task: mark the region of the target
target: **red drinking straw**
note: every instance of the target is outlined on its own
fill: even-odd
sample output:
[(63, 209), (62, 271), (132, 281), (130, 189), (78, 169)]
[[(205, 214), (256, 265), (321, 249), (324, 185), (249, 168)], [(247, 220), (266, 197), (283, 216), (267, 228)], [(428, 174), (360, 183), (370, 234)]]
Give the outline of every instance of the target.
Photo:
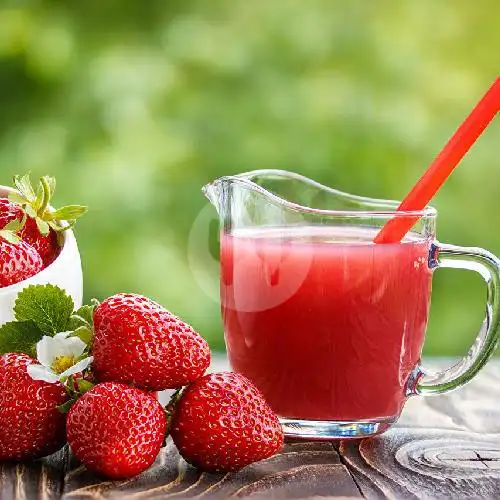
[[(398, 211), (416, 211), (423, 210), (485, 129), (500, 110), (500, 77), (497, 77), (494, 83), (435, 159), (421, 178), (398, 207)], [(374, 243), (395, 243), (400, 241), (418, 220), (420, 216), (398, 216), (389, 220), (376, 236)]]

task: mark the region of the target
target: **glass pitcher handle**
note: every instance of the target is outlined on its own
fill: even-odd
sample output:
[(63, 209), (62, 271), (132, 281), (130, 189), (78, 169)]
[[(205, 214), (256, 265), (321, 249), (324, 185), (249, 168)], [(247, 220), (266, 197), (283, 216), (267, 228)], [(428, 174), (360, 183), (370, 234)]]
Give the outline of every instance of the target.
[(488, 251), (479, 248), (455, 246), (436, 242), (432, 246), (429, 259), (429, 267), (434, 268), (451, 268), (471, 270), (480, 274), (487, 285), (486, 304), (486, 315), (476, 340), (465, 357), (452, 367), (440, 372), (431, 372), (422, 367), (417, 367), (413, 385), (408, 393), (426, 395), (441, 394), (451, 391), (467, 383), (481, 370), (492, 355), (497, 345), (500, 335), (500, 260)]

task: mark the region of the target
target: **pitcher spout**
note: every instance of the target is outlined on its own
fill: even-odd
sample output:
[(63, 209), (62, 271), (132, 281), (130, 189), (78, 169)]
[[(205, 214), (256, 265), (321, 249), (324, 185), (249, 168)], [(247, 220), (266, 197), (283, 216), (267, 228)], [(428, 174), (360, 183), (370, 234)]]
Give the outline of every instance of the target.
[(243, 227), (253, 220), (253, 225), (267, 225), (279, 223), (318, 223), (323, 224), (325, 216), (332, 221), (344, 217), (370, 216), (382, 221), (387, 216), (404, 217), (415, 216), (417, 221), (428, 216), (435, 219), (436, 211), (430, 206), (421, 211), (413, 212), (398, 212), (399, 201), (394, 201), (370, 198), (346, 193), (319, 183), (300, 174), (279, 170), (257, 170), (249, 172), (221, 177), (203, 187), (203, 192), (216, 209), (221, 220), (225, 226), (231, 222), (231, 227)]
[(221, 202), (222, 188), (222, 179), (218, 179), (202, 187), (202, 191), (203, 193), (215, 208), (220, 215)]

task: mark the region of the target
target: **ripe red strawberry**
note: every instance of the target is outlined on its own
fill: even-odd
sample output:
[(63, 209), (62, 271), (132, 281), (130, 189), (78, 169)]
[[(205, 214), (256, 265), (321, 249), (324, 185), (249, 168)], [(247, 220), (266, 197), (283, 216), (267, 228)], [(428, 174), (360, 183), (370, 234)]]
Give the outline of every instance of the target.
[(15, 220), (21, 221), (23, 219), (24, 213), (21, 207), (17, 204), (13, 203), (6, 198), (0, 198), (0, 229), (2, 229), (9, 223)]
[(207, 375), (188, 386), (175, 406), (170, 428), (170, 433), (179, 451), (185, 460), (201, 470), (216, 472), (227, 472), (236, 471), (252, 463), (269, 457), (275, 454), (282, 448), (284, 440), (283, 432), (277, 417), (254, 385), (245, 377), (236, 373), (219, 373)]
[(45, 236), (41, 234), (35, 220), (29, 216), (20, 234), (22, 240), (31, 245), (39, 254), (42, 259), (45, 268), (48, 266), (59, 256), (61, 249), (58, 240), (57, 233), (51, 228), (49, 228), (49, 234)]
[(78, 205), (70, 205), (54, 210), (50, 205), (51, 199), (55, 191), (56, 183), (54, 178), (47, 176), (42, 177), (36, 190), (32, 186), (29, 174), (22, 176), (14, 176), (14, 182), (15, 190), (9, 194), (9, 199), (0, 202), (0, 229), (4, 228), (3, 221), (10, 222), (15, 219), (23, 223), (23, 227), (16, 229), (22, 239), (35, 248), (41, 257), (45, 268), (56, 259), (60, 252), (60, 246), (57, 234), (74, 225), (77, 218), (84, 214), (88, 208)]
[(165, 437), (167, 422), (165, 411), (154, 397), (147, 392), (118, 383), (105, 383), (97, 385), (79, 399), (69, 411), (67, 419), (67, 438), (73, 452), (89, 469), (112, 479), (123, 479), (135, 476), (150, 467), (156, 459)]
[[(31, 217), (27, 217), (25, 224), (19, 233), (20, 238), (34, 248), (38, 253), (42, 259), (45, 268), (56, 259), (60, 252), (60, 246), (57, 238), (57, 234), (53, 229), (49, 227), (49, 234), (45, 236), (41, 234), (35, 219)], [(2, 229), (9, 223), (15, 220), (23, 221), (24, 213), (22, 206), (12, 202), (6, 198), (0, 198), (0, 229)]]
[(150, 391), (157, 391), (184, 386), (202, 376), (210, 364), (210, 351), (207, 342), (188, 325), (158, 304), (143, 296), (132, 294), (118, 294), (107, 299), (95, 309), (94, 316), (93, 370), (97, 380), (122, 382)]
[(60, 383), (51, 384), (41, 381), (34, 381), (27, 372), (27, 367), (32, 364), (36, 364), (35, 360), (24, 354), (6, 354), (0, 357), (0, 461), (7, 460), (24, 460), (33, 459), (49, 455), (60, 449), (65, 444), (65, 417), (55, 407), (62, 404), (69, 398), (64, 388)]
[(43, 263), (41, 258), (35, 249), (22, 240), (17, 243), (11, 243), (0, 237), (0, 288), (8, 286), (22, 281), (33, 276), (42, 270)]

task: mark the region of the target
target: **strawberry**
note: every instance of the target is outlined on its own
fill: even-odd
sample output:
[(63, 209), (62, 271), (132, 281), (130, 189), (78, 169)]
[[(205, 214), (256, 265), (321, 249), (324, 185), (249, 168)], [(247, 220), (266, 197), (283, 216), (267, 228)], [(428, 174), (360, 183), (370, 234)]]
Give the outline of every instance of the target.
[(152, 395), (139, 389), (130, 387), (123, 384), (109, 382), (97, 385), (77, 400), (68, 413), (67, 422), (67, 438), (73, 452), (89, 469), (112, 479), (123, 479), (135, 476), (150, 467), (156, 459), (165, 437), (167, 422), (165, 411)]
[(49, 228), (49, 234), (45, 236), (41, 234), (36, 222), (34, 218), (28, 218), (20, 234), (22, 240), (31, 245), (39, 254), (43, 262), (44, 267), (46, 267), (52, 263), (59, 255), (61, 248), (58, 241), (57, 233), (51, 228)]
[(283, 432), (277, 417), (254, 385), (245, 377), (236, 373), (218, 373), (207, 375), (187, 387), (174, 407), (170, 428), (170, 435), (185, 460), (201, 470), (213, 472), (227, 472), (236, 471), (252, 463), (272, 456), (282, 448), (284, 440)]
[(49, 455), (60, 449), (65, 443), (65, 418), (56, 407), (64, 403), (68, 397), (64, 387), (59, 383), (52, 384), (41, 381), (35, 381), (27, 374), (27, 367), (32, 364), (36, 364), (35, 360), (24, 354), (6, 354), (0, 357), (0, 461), (7, 460), (24, 460), (33, 459)]
[[(36, 193), (28, 175), (22, 176), (14, 176), (15, 191), (9, 195), (9, 201), (19, 209), (14, 209), (0, 206), (0, 213), (4, 208), (6, 215), (5, 219), (12, 217), (14, 212), (16, 219), (23, 223), (18, 232), (21, 238), (37, 250), (46, 268), (58, 257), (61, 248), (59, 234), (69, 227), (73, 226), (78, 218), (86, 212), (87, 208), (79, 205), (71, 205), (55, 210), (49, 205), (55, 190), (56, 183), (54, 178), (46, 176), (41, 178)], [(0, 226), (2, 221), (2, 216), (0, 216)]]
[[(57, 238), (57, 234), (53, 229), (49, 228), (49, 233), (46, 237), (41, 234), (35, 219), (28, 216), (24, 222), (24, 226), (20, 228), (19, 235), (22, 240), (26, 242), (36, 250), (42, 259), (45, 268), (56, 259), (60, 252), (60, 248)], [(16, 220), (22, 222), (25, 214), (21, 206), (12, 202), (6, 198), (0, 198), (0, 228), (4, 228), (8, 224)]]
[(2, 229), (10, 223), (15, 220), (22, 221), (24, 214), (22, 208), (18, 205), (10, 201), (6, 198), (0, 198), (0, 229)]
[(33, 276), (42, 270), (43, 264), (41, 257), (35, 249), (23, 241), (19, 241), (13, 244), (2, 237), (4, 231), (0, 231), (0, 288), (8, 286), (22, 281)]
[(158, 304), (143, 296), (132, 294), (118, 294), (107, 299), (94, 310), (94, 340), (92, 353), (94, 357), (93, 370), (97, 380), (122, 382), (150, 391), (157, 391), (184, 386), (202, 376), (210, 364), (210, 351), (207, 342), (188, 325)]

